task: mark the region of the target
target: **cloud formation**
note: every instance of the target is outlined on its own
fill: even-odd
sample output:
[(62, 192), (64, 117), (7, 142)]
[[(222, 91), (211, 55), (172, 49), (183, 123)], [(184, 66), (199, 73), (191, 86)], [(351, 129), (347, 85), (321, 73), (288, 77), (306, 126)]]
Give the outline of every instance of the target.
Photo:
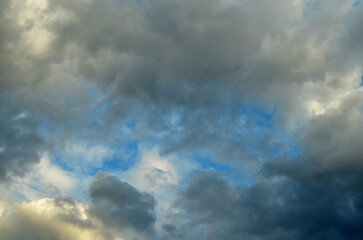
[(136, 232), (141, 235), (144, 234), (148, 234), (152, 233), (153, 227), (155, 220), (154, 211), (155, 201), (152, 195), (140, 192), (132, 186), (127, 183), (120, 181), (117, 177), (108, 175), (104, 173), (99, 172), (90, 186), (89, 193), (91, 201), (90, 213), (100, 219), (104, 223), (106, 228), (110, 228), (125, 234)]
[(219, 239), (223, 238), (234, 239), (359, 239), (363, 236), (360, 227), (363, 221), (362, 200), (362, 190), (359, 186), (362, 180), (359, 173), (349, 174), (341, 172), (329, 173), (312, 173), (308, 176), (302, 176), (303, 172), (291, 167), (290, 171), (280, 171), (273, 174), (274, 178), (263, 179), (249, 187), (241, 186), (233, 186), (215, 172), (197, 172), (192, 175), (187, 188), (182, 190), (177, 205), (180, 209), (181, 218), (189, 219), (180, 226), (173, 223), (167, 229), (168, 236), (164, 239)]
[(77, 240), (89, 239), (104, 240), (112, 239), (112, 238), (98, 229), (96, 223), (88, 216), (86, 207), (83, 203), (75, 201), (71, 199), (39, 199), (35, 201), (20, 204), (15, 210), (4, 217), (0, 221), (0, 232), (3, 239), (13, 240), (18, 239), (25, 239), (34, 240), (38, 239)]
[(2, 0), (0, 4), (0, 194), (0, 235), (11, 239), (99, 239), (361, 239), (363, 218), (362, 159), (363, 90), (362, 9), (360, 1), (315, 0), (274, 1), (236, 0), (157, 0), (143, 1), (121, 0)]

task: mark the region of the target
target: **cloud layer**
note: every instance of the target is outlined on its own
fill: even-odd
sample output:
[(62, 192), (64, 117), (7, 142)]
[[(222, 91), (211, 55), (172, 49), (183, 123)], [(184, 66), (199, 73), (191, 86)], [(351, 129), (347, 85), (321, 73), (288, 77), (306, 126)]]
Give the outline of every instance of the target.
[(363, 219), (362, 157), (363, 91), (362, 7), (360, 1), (314, 0), (275, 1), (233, 0), (170, 0), (133, 1), (129, 0), (5, 0), (0, 3), (0, 233), (6, 239), (88, 239), (322, 239), (361, 239)]

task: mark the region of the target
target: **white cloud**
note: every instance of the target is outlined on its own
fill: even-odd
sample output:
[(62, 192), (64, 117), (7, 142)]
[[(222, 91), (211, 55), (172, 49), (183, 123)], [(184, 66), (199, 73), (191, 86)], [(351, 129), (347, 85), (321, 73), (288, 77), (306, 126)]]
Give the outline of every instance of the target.
[(72, 174), (64, 170), (52, 163), (48, 155), (44, 153), (41, 158), (39, 163), (32, 172), (28, 174), (25, 178), (19, 179), (15, 185), (14, 191), (21, 193), (25, 198), (30, 200), (38, 198), (45, 194), (56, 195), (68, 195), (72, 193), (75, 189), (76, 185), (76, 180), (72, 175)]
[(49, 236), (51, 236), (61, 240), (90, 240), (88, 239), (101, 240), (108, 239), (102, 231), (102, 228), (99, 222), (89, 216), (87, 211), (88, 207), (86, 204), (69, 199), (62, 200), (64, 199), (57, 200), (49, 198), (43, 198), (28, 202), (22, 202), (14, 209), (1, 218), (0, 219), (0, 235), (8, 239), (21, 239), (25, 236), (30, 239), (50, 239)]

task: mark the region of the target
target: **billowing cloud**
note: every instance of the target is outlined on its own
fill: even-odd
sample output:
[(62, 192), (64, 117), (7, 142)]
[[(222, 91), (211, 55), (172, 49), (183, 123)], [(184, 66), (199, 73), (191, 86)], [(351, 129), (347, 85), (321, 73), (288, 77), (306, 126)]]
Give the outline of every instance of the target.
[(121, 0), (2, 0), (0, 4), (0, 192), (7, 200), (0, 204), (0, 236), (14, 239), (106, 239), (362, 239), (362, 174), (363, 97), (362, 1), (315, 0), (274, 1), (236, 0), (157, 0), (143, 1)]
[[(25, 5), (15, 1), (5, 2), (2, 14), (4, 36), (1, 40), (4, 84), (26, 102), (22, 108), (34, 111), (60, 131), (51, 139), (61, 153), (64, 142), (72, 142), (75, 136), (97, 135), (90, 145), (98, 146), (105, 136), (88, 129), (110, 133), (113, 126), (123, 120), (136, 118), (143, 119), (137, 125), (138, 135), (162, 136), (161, 149), (166, 152), (208, 149), (216, 160), (226, 161), (246, 167), (265, 157), (250, 148), (250, 139), (257, 145), (287, 145), (279, 131), (284, 127), (292, 128), (335, 104), (335, 96), (342, 92), (351, 90), (359, 85), (361, 68), (359, 51), (351, 51), (358, 47), (359, 32), (353, 21), (359, 19), (361, 8), (352, 6), (351, 2), (325, 1), (315, 5), (307, 1), (276, 2), (234, 1), (153, 1), (143, 2), (121, 1), (108, 1), (104, 4), (97, 1), (79, 1), (75, 3), (65, 0), (45, 1), (27, 1)], [(278, 131), (262, 132), (240, 123), (241, 113), (246, 105), (256, 105), (263, 113), (272, 114)], [(251, 118), (247, 123), (260, 120)]]
[(145, 237), (152, 232), (155, 219), (154, 212), (155, 200), (151, 194), (139, 192), (137, 189), (125, 182), (121, 182), (117, 177), (99, 172), (90, 186), (89, 193), (91, 200), (91, 204), (90, 211), (92, 215), (100, 219), (106, 227), (120, 232), (126, 234), (133, 234), (137, 233), (146, 234)]
[(22, 203), (15, 209), (4, 216), (0, 220), (0, 232), (3, 239), (15, 240), (16, 239), (25, 239), (34, 240), (38, 239), (77, 240), (85, 240), (89, 239), (104, 240), (114, 239), (111, 236), (101, 231), (94, 220), (87, 215), (87, 206), (80, 202), (75, 201), (71, 199), (39, 199), (31, 202)]
[(308, 176), (303, 176), (298, 169), (292, 167), (296, 172), (280, 172), (273, 178), (264, 179), (249, 187), (239, 185), (233, 186), (215, 172), (197, 172), (193, 174), (187, 187), (180, 192), (180, 197), (176, 204), (180, 212), (174, 216), (174, 221), (165, 226), (166, 239), (258, 239), (350, 239), (359, 239), (363, 236), (360, 227), (363, 221), (362, 196), (362, 189), (358, 186), (362, 179), (358, 173), (352, 175), (345, 173), (313, 173)]
[(361, 136), (363, 132), (361, 127), (363, 118), (363, 95), (362, 89), (357, 89), (348, 93), (340, 100), (339, 105), (314, 118), (308, 126), (304, 130), (304, 136), (302, 139), (301, 144), (307, 159), (317, 162), (317, 167), (328, 170), (339, 169), (358, 171), (363, 171), (362, 159)]

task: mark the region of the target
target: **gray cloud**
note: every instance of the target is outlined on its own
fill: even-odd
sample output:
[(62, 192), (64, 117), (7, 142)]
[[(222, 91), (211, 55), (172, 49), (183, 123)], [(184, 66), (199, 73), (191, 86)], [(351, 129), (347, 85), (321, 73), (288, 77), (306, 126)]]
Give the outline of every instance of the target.
[[(121, 118), (136, 117), (144, 119), (143, 126), (140, 131), (156, 135), (165, 132), (176, 141), (165, 141), (162, 146), (166, 152), (188, 149), (207, 149), (212, 151), (215, 158), (225, 162), (227, 158), (233, 163), (257, 157), (245, 150), (248, 146), (243, 137), (237, 140), (230, 138), (234, 130), (240, 128), (237, 120), (244, 105), (255, 104), (268, 113), (277, 109), (275, 126), (283, 128), (287, 125), (293, 125), (303, 117), (307, 102), (319, 97), (320, 92), (326, 92), (323, 101), (331, 100), (336, 92), (346, 88), (346, 77), (360, 67), (360, 62), (348, 55), (342, 44), (351, 35), (346, 26), (351, 23), (350, 11), (359, 11), (347, 3), (323, 1), (315, 8), (310, 9), (308, 2), (287, 3), (283, 1), (271, 2), (244, 1), (239, 3), (200, 1), (152, 1), (139, 3), (127, 1), (108, 1), (106, 5), (98, 2), (85, 2), (53, 1), (49, 8), (50, 12), (60, 9), (70, 12), (75, 19), (65, 24), (56, 23), (48, 27), (57, 35), (55, 43), (60, 49), (71, 48), (79, 74), (95, 83), (99, 88), (108, 92), (111, 98), (118, 99), (107, 109), (104, 120), (107, 127)], [(180, 122), (171, 125), (168, 116), (177, 115)], [(227, 147), (218, 152), (216, 146), (223, 142)], [(311, 85), (321, 87), (316, 90), (309, 89)], [(252, 139), (257, 137), (250, 131), (249, 135)], [(271, 137), (271, 145), (278, 136)], [(226, 115), (228, 121), (220, 123)], [(239, 150), (232, 154), (231, 148)], [(336, 11), (334, 15), (328, 13)]]
[[(52, 46), (52, 41), (47, 39), (49, 31), (45, 28), (47, 24), (42, 17), (42, 11), (38, 9), (41, 4), (25, 4), (14, 1), (2, 1), (0, 13), (0, 145), (0, 182), (11, 182), (14, 178), (23, 176), (34, 168), (39, 161), (40, 155), (51, 148), (54, 139), (47, 138), (47, 130), (43, 127), (48, 124), (55, 129), (61, 125), (64, 130), (61, 134), (68, 135), (79, 127), (79, 118), (76, 113), (83, 117), (88, 109), (85, 105), (89, 98), (79, 89), (86, 86), (79, 82), (70, 84), (71, 74), (62, 72), (66, 68), (61, 63), (65, 56)], [(68, 101), (79, 102), (78, 104), (74, 103), (71, 108)], [(70, 67), (65, 71), (71, 71)]]
[(40, 151), (44, 148), (45, 144), (42, 136), (39, 132), (40, 122), (38, 118), (27, 111), (22, 106), (15, 97), (5, 97), (3, 94), (0, 98), (0, 146), (1, 149), (0, 154), (0, 182), (7, 182), (11, 180), (15, 177), (20, 177), (30, 170), (33, 165), (39, 161), (39, 157)]
[[(362, 7), (352, 8), (353, 1), (321, 1), (315, 5), (310, 1), (195, 1), (191, 0), (177, 1), (85, 1), (53, 0), (46, 6), (24, 5), (14, 1), (1, 1), (0, 7), (0, 182), (9, 182), (24, 175), (36, 165), (42, 152), (61, 153), (65, 144), (81, 136), (92, 142), (116, 142), (121, 140), (111, 134), (127, 119), (138, 119), (132, 138), (141, 139), (157, 135), (162, 154), (177, 153), (187, 154), (197, 149), (209, 152), (213, 160), (242, 167), (250, 173), (254, 173), (262, 168), (262, 173), (254, 177), (252, 186), (233, 186), (215, 173), (198, 172), (191, 176), (190, 182), (181, 192), (175, 207), (184, 210), (161, 227), (166, 239), (360, 239), (362, 220), (362, 147), (362, 91), (358, 86), (361, 81), (362, 63)], [(112, 176), (99, 173), (89, 188), (91, 215), (103, 222), (105, 227), (136, 238), (136, 232), (153, 236), (156, 220), (155, 201), (151, 195), (142, 192)], [(57, 239), (59, 232), (52, 224), (49, 231), (43, 229), (47, 222), (34, 220), (31, 215), (18, 212), (0, 229), (7, 232), (8, 239), (18, 239), (28, 235), (38, 239), (44, 236)], [(60, 216), (61, 221), (86, 229), (93, 228), (92, 222), (77, 218), (78, 210), (70, 213), (64, 209), (65, 215)], [(289, 156), (290, 140), (293, 136), (300, 147), (296, 157)], [(243, 113), (245, 106), (257, 107), (257, 112)], [(99, 114), (100, 122), (94, 121), (92, 113), (103, 107)], [(23, 231), (15, 231), (22, 225), (30, 226)], [(51, 126), (52, 131), (46, 129), (45, 125)]]
[(89, 193), (91, 200), (91, 205), (90, 210), (91, 214), (103, 221), (104, 225), (108, 228), (127, 234), (139, 233), (140, 234), (152, 233), (155, 220), (154, 210), (155, 202), (153, 196), (147, 193), (142, 193), (127, 183), (120, 181), (117, 177), (98, 172), (89, 189)]
[(363, 152), (361, 147), (362, 143), (362, 139), (361, 137), (363, 133), (362, 127), (363, 115), (363, 97), (361, 88), (346, 96), (341, 100), (340, 105), (334, 108), (327, 110), (327, 112), (314, 118), (304, 129), (304, 134), (300, 144), (304, 157), (308, 161), (312, 161), (316, 163), (316, 168), (332, 170), (337, 169), (344, 169), (347, 171), (362, 171), (363, 169), (362, 160), (361, 162)]
[[(353, 23), (359, 21), (360, 8), (353, 9), (349, 3), (323, 1), (314, 9), (306, 2), (265, 1), (259, 2), (246, 0), (241, 2), (225, 1), (163, 1), (159, 0), (144, 2), (120, 1), (109, 1), (102, 3), (95, 1), (78, 1), (57, 0), (49, 2), (48, 6), (38, 9), (31, 5), (26, 10), (33, 11), (35, 16), (23, 14), (24, 8), (20, 3), (3, 8), (0, 40), (2, 84), (13, 91), (23, 94), (22, 98), (45, 119), (60, 129), (49, 141), (54, 141), (58, 152), (62, 152), (62, 144), (77, 136), (89, 136), (93, 130), (82, 128), (88, 125), (102, 133), (111, 132), (113, 124), (119, 123), (120, 119), (137, 118), (142, 119), (137, 133), (140, 138), (146, 138), (145, 134), (166, 136), (162, 142), (163, 152), (206, 149), (210, 151), (215, 159), (241, 165), (267, 156), (249, 152), (250, 138), (258, 145), (279, 143), (285, 149), (287, 144), (277, 132), (286, 126), (293, 125), (303, 117), (307, 102), (320, 98), (327, 102), (334, 98), (334, 94), (346, 88), (346, 77), (360, 67), (359, 51), (351, 51), (359, 45), (359, 29)], [(240, 126), (240, 113), (244, 105), (257, 105), (265, 112), (276, 112), (276, 132), (263, 133), (264, 137), (248, 125)], [(102, 104), (107, 105), (105, 112), (101, 114), (102, 123), (90, 123), (89, 117), (93, 110)], [(104, 95), (98, 102), (85, 89), (97, 86)], [(249, 131), (237, 139), (231, 137), (236, 130)], [(317, 88), (310, 90), (311, 84)], [(171, 123), (174, 117), (179, 120)]]
[(166, 229), (168, 234), (165, 239), (198, 239), (202, 238), (215, 239), (329, 239), (359, 239), (363, 236), (360, 227), (363, 221), (362, 202), (362, 188), (358, 185), (362, 180), (358, 173), (333, 173), (325, 172), (317, 174), (312, 173), (304, 177), (299, 177), (307, 166), (295, 165), (291, 165), (295, 172), (276, 172), (275, 178), (261, 179), (250, 187), (238, 186), (233, 186), (220, 176), (212, 172), (197, 172), (192, 175), (189, 184), (181, 193), (177, 203), (183, 219), (182, 224), (177, 220)]

